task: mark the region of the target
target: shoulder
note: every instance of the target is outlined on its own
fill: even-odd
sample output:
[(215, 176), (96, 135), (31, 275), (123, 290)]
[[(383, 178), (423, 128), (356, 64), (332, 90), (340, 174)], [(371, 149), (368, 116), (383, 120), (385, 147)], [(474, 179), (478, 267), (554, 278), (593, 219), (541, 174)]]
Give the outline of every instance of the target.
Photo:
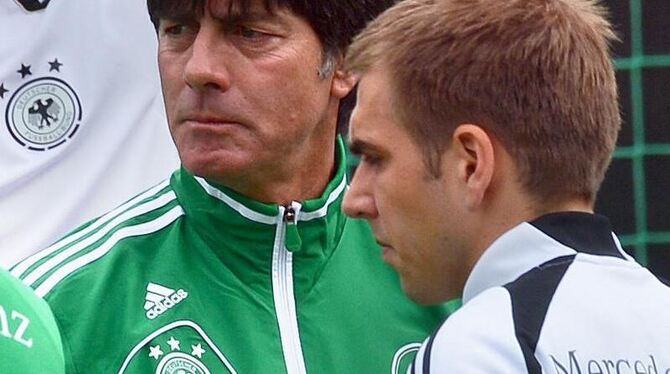
[(525, 372), (526, 368), (522, 352), (516, 339), (512, 315), (510, 294), (505, 288), (497, 287), (488, 290), (477, 296), (448, 318), (440, 328), (429, 338), (425, 341), (414, 362), (413, 373), (447, 372), (460, 373)]
[(556, 258), (532, 269), (507, 285), (488, 289), (472, 299), (448, 319), (438, 331), (426, 342), (417, 356), (416, 365), (417, 373), (435, 371), (484, 373), (493, 372), (527, 372), (529, 365), (534, 365), (534, 361), (527, 362), (527, 358), (531, 358), (535, 349), (547, 310), (557, 288), (567, 270), (574, 261), (574, 255)]
[[(174, 192), (166, 181), (127, 201), (110, 212), (81, 226), (52, 245), (21, 262), (11, 269), (12, 275), (21, 279), (23, 283), (35, 289), (36, 295), (46, 298), (51, 304), (50, 295), (54, 288), (59, 287), (74, 275), (89, 272), (93, 269), (102, 271), (101, 267), (112, 266), (104, 264), (114, 263), (116, 259), (128, 257), (128, 250), (138, 250), (145, 246), (152, 236), (174, 223), (183, 213)], [(140, 240), (144, 245), (137, 244)]]

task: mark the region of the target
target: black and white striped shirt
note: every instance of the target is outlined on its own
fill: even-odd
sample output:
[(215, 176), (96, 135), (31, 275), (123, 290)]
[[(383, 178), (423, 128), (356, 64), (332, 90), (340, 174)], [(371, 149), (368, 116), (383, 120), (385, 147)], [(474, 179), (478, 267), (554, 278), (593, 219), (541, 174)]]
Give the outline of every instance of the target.
[(605, 217), (583, 213), (553, 213), (528, 223), (522, 223), (504, 234), (490, 246), (476, 264), (465, 285), (462, 309), (450, 317), (423, 345), (410, 371), (414, 373), (482, 373), (622, 374), (626, 373), (670, 374), (670, 289), (624, 252)]

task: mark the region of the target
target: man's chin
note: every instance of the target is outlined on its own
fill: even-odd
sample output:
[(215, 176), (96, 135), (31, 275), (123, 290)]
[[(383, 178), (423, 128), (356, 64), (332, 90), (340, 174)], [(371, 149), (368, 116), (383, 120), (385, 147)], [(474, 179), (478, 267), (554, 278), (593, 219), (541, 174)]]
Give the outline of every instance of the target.
[(224, 161), (215, 158), (201, 157), (182, 157), (182, 165), (193, 175), (204, 178), (211, 181), (221, 183), (226, 180), (234, 177), (243, 171), (248, 169), (248, 165), (239, 165), (228, 160)]

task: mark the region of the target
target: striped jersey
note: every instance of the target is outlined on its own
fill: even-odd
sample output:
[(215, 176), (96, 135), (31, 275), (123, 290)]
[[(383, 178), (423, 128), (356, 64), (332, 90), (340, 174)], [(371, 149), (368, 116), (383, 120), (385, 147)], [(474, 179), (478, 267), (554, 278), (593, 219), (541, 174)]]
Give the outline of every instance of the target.
[(176, 151), (169, 134), (160, 87), (156, 56), (157, 38), (147, 15), (145, 0), (17, 0), (0, 2), (0, 267), (7, 267), (47, 246), (77, 226), (107, 211), (162, 180), (179, 165)]
[(176, 373), (179, 369), (193, 373), (352, 373), (404, 373), (423, 340), (447, 314), (446, 306), (427, 308), (416, 306), (402, 294), (397, 277), (383, 262), (371, 232), (365, 221), (349, 219), (340, 210), (346, 186), (344, 148), (339, 140), (339, 169), (321, 198), (279, 206), (253, 201), (180, 169), (170, 179), (98, 219), (89, 222), (44, 251), (17, 265), (12, 271), (48, 301), (59, 324), (64, 343), (67, 373)]
[(529, 223), (522, 223), (497, 239), (484, 253), (476, 264), (465, 285), (462, 308), (448, 319), (437, 332), (425, 342), (411, 369), (411, 373), (531, 373), (562, 374), (595, 373), (622, 374), (626, 373), (670, 374), (670, 289), (624, 252), (605, 217), (583, 213), (569, 212), (545, 215)]

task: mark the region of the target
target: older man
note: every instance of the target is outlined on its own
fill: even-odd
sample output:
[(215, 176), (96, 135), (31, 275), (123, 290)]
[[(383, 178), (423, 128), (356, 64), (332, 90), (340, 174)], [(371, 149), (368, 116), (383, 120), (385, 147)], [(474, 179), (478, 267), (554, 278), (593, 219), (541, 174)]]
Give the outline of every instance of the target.
[(398, 372), (407, 366), (422, 339), (444, 318), (445, 309), (416, 307), (400, 292), (395, 274), (378, 259), (379, 250), (365, 221), (346, 219), (340, 208), (346, 186), (344, 148), (335, 134), (339, 103), (351, 90), (354, 81), (340, 70), (343, 50), (363, 24), (391, 4), (387, 1), (313, 1), (211, 0), (207, 1), (149, 0), (149, 11), (159, 35), (159, 63), (169, 123), (183, 166), (171, 179), (83, 227), (13, 270), (50, 303), (61, 329), (69, 372), (170, 373), (180, 370), (196, 373), (352, 373)]
[(614, 149), (620, 124), (614, 73), (607, 46), (613, 34), (600, 6), (589, 0), (406, 0), (383, 14), (351, 45), (347, 66), (362, 77), (350, 131), (352, 146), (362, 157), (344, 204), (347, 214), (369, 220), (376, 236), (384, 248), (384, 258), (399, 272), (404, 290), (419, 303), (434, 303), (462, 295), (464, 306), (424, 343), (411, 372), (430, 373), (670, 373), (670, 290), (623, 251), (606, 218), (593, 213), (594, 199)]

